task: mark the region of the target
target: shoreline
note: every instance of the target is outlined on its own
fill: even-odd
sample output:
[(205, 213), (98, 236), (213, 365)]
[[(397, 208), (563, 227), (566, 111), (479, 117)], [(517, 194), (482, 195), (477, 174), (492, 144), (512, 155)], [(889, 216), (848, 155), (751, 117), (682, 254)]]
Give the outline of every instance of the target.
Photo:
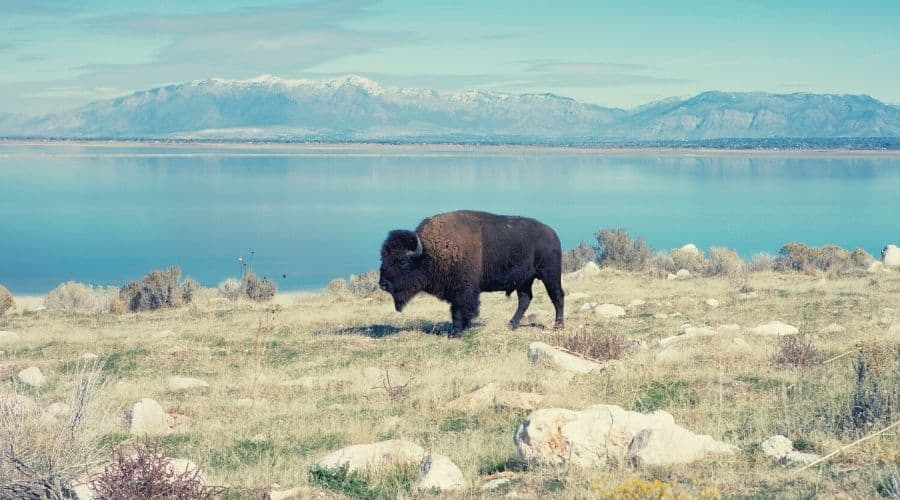
[[(129, 148), (159, 148), (180, 149), (208, 147), (229, 150), (276, 151), (280, 154), (260, 154), (242, 153), (234, 154), (212, 153), (216, 156), (280, 156), (303, 155), (328, 153), (345, 154), (362, 151), (387, 155), (403, 153), (410, 154), (435, 153), (451, 154), (484, 153), (502, 154), (506, 153), (569, 154), (595, 154), (608, 155), (659, 154), (671, 156), (727, 156), (798, 157), (809, 156), (816, 157), (829, 156), (852, 157), (900, 157), (900, 149), (799, 148), (773, 149), (695, 147), (647, 146), (580, 146), (447, 143), (395, 144), (372, 142), (308, 142), (286, 143), (282, 142), (200, 141), (180, 140), (170, 141), (149, 139), (145, 140), (106, 140), (76, 139), (70, 140), (10, 139), (0, 138), (0, 146), (21, 147), (60, 147)], [(198, 153), (189, 156), (203, 156)], [(95, 153), (87, 156), (99, 155)]]

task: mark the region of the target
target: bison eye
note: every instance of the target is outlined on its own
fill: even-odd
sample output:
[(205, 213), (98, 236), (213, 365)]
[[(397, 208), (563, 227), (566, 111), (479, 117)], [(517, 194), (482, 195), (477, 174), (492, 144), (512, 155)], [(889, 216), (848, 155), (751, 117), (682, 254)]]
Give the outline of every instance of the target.
[(398, 259), (397, 264), (401, 269), (405, 269), (409, 268), (410, 264), (410, 259), (406, 258), (402, 258)]

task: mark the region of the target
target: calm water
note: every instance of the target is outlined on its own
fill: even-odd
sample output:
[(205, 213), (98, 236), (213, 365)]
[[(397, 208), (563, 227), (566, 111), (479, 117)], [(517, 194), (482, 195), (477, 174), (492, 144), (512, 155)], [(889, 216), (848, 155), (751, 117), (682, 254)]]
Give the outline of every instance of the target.
[(44, 293), (67, 279), (98, 284), (122, 284), (153, 269), (175, 264), (207, 286), (240, 273), (237, 257), (251, 255), (256, 273), (276, 279), (282, 289), (321, 288), (332, 278), (377, 268), (380, 243), (391, 228), (413, 228), (425, 215), (465, 208), (536, 217), (556, 228), (565, 246), (570, 248), (602, 227), (624, 227), (660, 250), (692, 242), (702, 247), (727, 245), (746, 255), (762, 251), (774, 253), (788, 240), (864, 248), (875, 255), (888, 242), (900, 242), (900, 156), (770, 155), (695, 155), (680, 153), (595, 153), (550, 151), (363, 149), (226, 147), (204, 146), (32, 146), (0, 144), (0, 282), (19, 294)]

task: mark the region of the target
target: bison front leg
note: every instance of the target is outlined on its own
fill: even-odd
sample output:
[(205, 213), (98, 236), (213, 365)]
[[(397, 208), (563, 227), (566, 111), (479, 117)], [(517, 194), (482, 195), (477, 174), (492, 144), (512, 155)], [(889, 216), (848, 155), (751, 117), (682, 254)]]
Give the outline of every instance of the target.
[(518, 307), (509, 324), (510, 329), (516, 329), (518, 326), (533, 297), (532, 288), (533, 280), (530, 280), (521, 287), (517, 289)]
[(457, 337), (466, 329), (470, 327), (473, 319), (478, 316), (479, 304), (479, 299), (478, 292), (474, 294), (467, 294), (462, 296), (451, 302), (451, 315), (453, 323), (453, 329), (451, 333), (451, 337)]

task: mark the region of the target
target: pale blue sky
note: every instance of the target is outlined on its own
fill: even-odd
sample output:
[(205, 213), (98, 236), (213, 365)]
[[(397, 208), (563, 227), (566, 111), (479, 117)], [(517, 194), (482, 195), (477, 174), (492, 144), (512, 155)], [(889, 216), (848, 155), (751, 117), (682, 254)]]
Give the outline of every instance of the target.
[(840, 93), (865, 93), (889, 103), (900, 103), (900, 1), (744, 1), (560, 1), (535, 3), (518, 1), (315, 0), (300, 2), (233, 1), (141, 2), (94, 0), (79, 3), (30, 0), (0, 0), (0, 112), (44, 113), (163, 84), (213, 77), (244, 79), (267, 73), (285, 77), (324, 77), (355, 72), (384, 84), (454, 90), (477, 88), (514, 92), (551, 92), (609, 106), (630, 107), (670, 96), (689, 96), (705, 90)]

